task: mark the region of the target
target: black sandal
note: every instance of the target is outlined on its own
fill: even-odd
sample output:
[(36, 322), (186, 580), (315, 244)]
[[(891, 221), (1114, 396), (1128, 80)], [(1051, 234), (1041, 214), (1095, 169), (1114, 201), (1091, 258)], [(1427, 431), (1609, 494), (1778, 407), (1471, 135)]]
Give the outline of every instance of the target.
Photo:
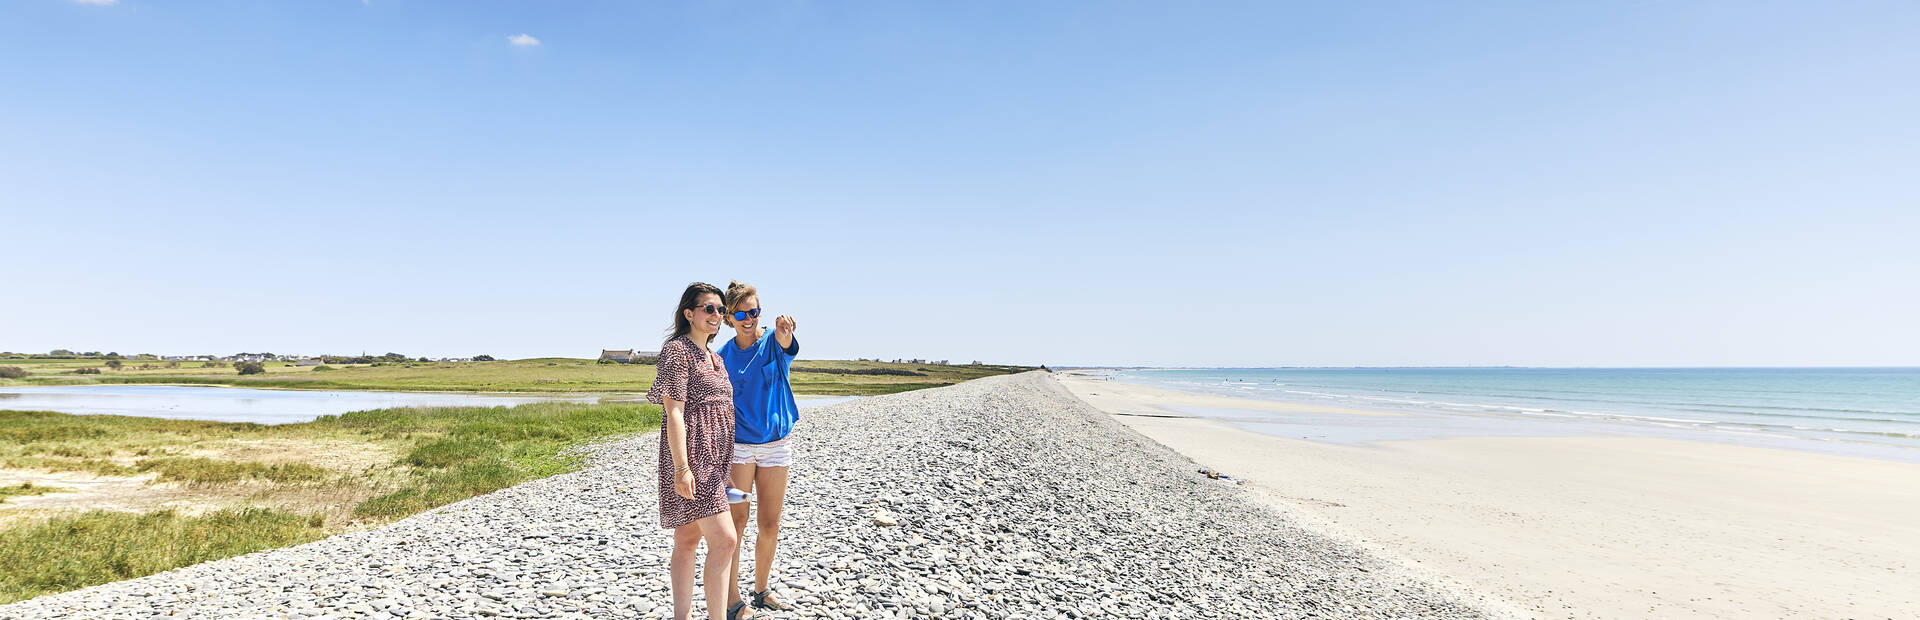
[(752, 600), (755, 607), (766, 609), (779, 610), (791, 610), (795, 608), (785, 600), (783, 595), (780, 599), (772, 599), (775, 593), (770, 586), (767, 590), (752, 593)]
[(726, 616), (729, 620), (742, 620), (742, 616), (738, 615), (742, 610), (750, 612), (752, 615), (744, 617), (750, 620), (757, 620), (766, 618), (767, 617), (757, 611), (748, 608), (748, 602), (744, 600), (729, 607)]

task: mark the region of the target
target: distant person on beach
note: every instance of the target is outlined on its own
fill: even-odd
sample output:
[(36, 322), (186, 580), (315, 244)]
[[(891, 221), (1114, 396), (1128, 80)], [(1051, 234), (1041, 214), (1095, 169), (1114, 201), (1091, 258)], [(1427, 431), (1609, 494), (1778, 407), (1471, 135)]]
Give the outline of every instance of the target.
[[(754, 501), (735, 504), (731, 510), (735, 529), (743, 532), (753, 503), (759, 505), (754, 588), (750, 598), (755, 607), (777, 610), (793, 609), (790, 603), (771, 589), (771, 574), (791, 462), (790, 433), (799, 416), (790, 381), (791, 363), (800, 349), (794, 335), (798, 325), (792, 317), (784, 315), (777, 317), (770, 333), (760, 327), (761, 305), (754, 287), (734, 280), (726, 290), (727, 323), (735, 329), (735, 338), (719, 347), (732, 386), (735, 409), (735, 435), (731, 463), (732, 482), (740, 489), (754, 494)], [(731, 603), (738, 603), (738, 556), (734, 563)]]
[(730, 572), (737, 560), (739, 534), (729, 514), (726, 493), (735, 432), (733, 393), (723, 361), (708, 349), (719, 330), (725, 310), (720, 290), (708, 283), (688, 284), (675, 310), (672, 329), (657, 358), (657, 376), (646, 398), (664, 407), (664, 431), (660, 440), (658, 484), (660, 518), (663, 529), (673, 529), (674, 547), (670, 562), (670, 578), (675, 620), (690, 620), (694, 580), (694, 557), (700, 540), (705, 539), (708, 549), (704, 577), (709, 620), (739, 620), (741, 611), (753, 618), (764, 617), (737, 602), (722, 612), (717, 602), (737, 600), (737, 591), (729, 596)]

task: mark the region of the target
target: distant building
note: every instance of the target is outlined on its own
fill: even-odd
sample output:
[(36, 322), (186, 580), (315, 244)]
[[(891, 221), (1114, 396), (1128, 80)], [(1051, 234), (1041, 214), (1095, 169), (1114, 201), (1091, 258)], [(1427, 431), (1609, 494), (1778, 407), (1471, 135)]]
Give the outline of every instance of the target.
[(610, 360), (622, 363), (628, 363), (632, 361), (634, 352), (633, 350), (602, 350), (599, 360)]

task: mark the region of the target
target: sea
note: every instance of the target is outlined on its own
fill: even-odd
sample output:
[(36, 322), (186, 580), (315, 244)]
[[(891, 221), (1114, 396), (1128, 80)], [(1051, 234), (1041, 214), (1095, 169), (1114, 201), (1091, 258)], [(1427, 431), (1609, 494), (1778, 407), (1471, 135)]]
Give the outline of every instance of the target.
[(1715, 439), (1920, 461), (1920, 368), (1180, 368), (1105, 370), (1108, 379), (1194, 393), (1403, 414), (1396, 417), (1288, 415), (1191, 407), (1182, 413), (1227, 419), (1261, 432), (1349, 443), (1472, 435), (1626, 434)]

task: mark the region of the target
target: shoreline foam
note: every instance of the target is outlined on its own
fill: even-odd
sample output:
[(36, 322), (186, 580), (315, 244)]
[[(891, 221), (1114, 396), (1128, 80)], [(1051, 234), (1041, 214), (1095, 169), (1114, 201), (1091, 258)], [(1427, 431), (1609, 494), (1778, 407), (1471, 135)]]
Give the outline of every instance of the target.
[(1597, 368), (1575, 369), (1250, 369), (1224, 368), (1165, 370), (1110, 370), (1112, 378), (1187, 392), (1312, 404), (1381, 409), (1423, 415), (1485, 416), (1574, 419), (1612, 423), (1629, 433), (1632, 427), (1720, 431), (1810, 439), (1828, 443), (1900, 448), (1914, 452), (1902, 460), (1920, 461), (1920, 368), (1802, 369), (1751, 369), (1729, 368), (1667, 369)]

